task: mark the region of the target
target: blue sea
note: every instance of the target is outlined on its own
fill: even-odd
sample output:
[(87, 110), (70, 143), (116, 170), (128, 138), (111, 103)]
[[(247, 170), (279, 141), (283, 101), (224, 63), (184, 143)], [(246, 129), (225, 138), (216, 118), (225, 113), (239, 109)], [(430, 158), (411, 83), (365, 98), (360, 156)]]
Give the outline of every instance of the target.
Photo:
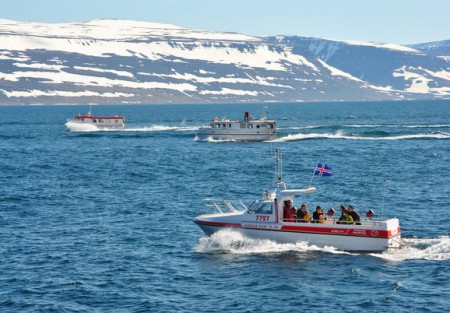
[[(405, 102), (299, 103), (180, 105), (95, 105), (92, 112), (97, 115), (124, 115), (127, 120), (126, 129), (117, 131), (68, 131), (64, 124), (68, 118), (88, 111), (88, 105), (60, 106), (0, 106), (0, 312), (404, 312), (446, 312), (450, 307), (450, 243), (449, 230), (450, 190), (450, 101), (410, 101)], [(320, 204), (325, 210), (352, 203), (357, 211), (375, 210), (376, 217), (398, 217), (405, 246), (400, 249), (379, 254), (340, 253), (331, 247), (319, 248), (304, 242), (280, 244), (267, 240), (252, 240), (228, 229), (207, 238), (192, 221), (196, 215), (210, 211), (204, 207), (203, 198), (240, 199), (249, 204), (263, 193), (274, 180), (273, 149), (281, 149), (284, 181), (292, 188), (308, 187), (315, 165), (320, 161), (332, 167), (334, 176), (316, 177), (311, 181), (318, 191), (307, 200), (310, 209)], [(265, 105), (270, 117), (278, 121), (278, 138), (269, 142), (199, 141), (194, 137), (198, 127), (208, 124), (213, 117), (242, 118), (245, 110), (257, 118), (263, 114)]]

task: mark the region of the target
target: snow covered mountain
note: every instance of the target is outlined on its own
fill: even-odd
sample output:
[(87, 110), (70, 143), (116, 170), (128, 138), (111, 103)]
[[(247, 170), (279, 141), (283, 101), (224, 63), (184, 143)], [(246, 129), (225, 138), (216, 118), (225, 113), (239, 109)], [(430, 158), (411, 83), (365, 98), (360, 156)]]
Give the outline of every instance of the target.
[(419, 50), (429, 55), (438, 56), (442, 57), (443, 58), (450, 58), (450, 40), (443, 40), (445, 41), (433, 42), (425, 43), (410, 45), (408, 46), (414, 49)]
[(234, 33), (212, 32), (187, 29), (172, 25), (120, 20), (96, 20), (87, 22), (56, 24), (28, 23), (0, 20), (0, 104), (117, 103), (204, 103), (252, 101), (256, 102), (381, 100), (388, 99), (425, 99), (450, 98), (450, 56), (420, 45), (407, 47), (391, 44), (377, 44), (365, 42), (348, 42), (292, 36), (281, 36), (260, 38)]

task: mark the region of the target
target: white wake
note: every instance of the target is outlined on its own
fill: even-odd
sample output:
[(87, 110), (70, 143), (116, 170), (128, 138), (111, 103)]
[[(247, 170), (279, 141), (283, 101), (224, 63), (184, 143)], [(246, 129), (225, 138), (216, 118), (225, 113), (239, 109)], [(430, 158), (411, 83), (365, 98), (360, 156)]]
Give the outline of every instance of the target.
[[(306, 242), (288, 243), (278, 243), (274, 241), (266, 239), (256, 239), (248, 238), (238, 231), (231, 229), (223, 229), (208, 237), (201, 237), (195, 248), (195, 252), (206, 253), (252, 254), (282, 253), (287, 252), (300, 252), (319, 251), (336, 254), (360, 255), (360, 253), (343, 252), (332, 247), (319, 247), (314, 245), (310, 245)], [(403, 261), (420, 259), (438, 261), (450, 259), (450, 237), (446, 236), (442, 236), (437, 238), (423, 239), (402, 239), (403, 247), (396, 249), (391, 249), (382, 253), (375, 253), (369, 254), (375, 257), (391, 261)]]
[(403, 244), (402, 248), (390, 250), (381, 254), (374, 254), (374, 256), (388, 260), (395, 261), (415, 260), (420, 259), (437, 261), (446, 260), (450, 260), (450, 236), (442, 236), (437, 238), (411, 239), (402, 239)]
[(245, 236), (236, 230), (228, 229), (223, 229), (208, 237), (204, 237), (200, 238), (199, 242), (195, 248), (195, 251), (203, 253), (212, 253), (217, 252), (235, 254), (255, 254), (278, 253), (293, 251), (301, 252), (316, 251), (321, 251), (339, 254), (347, 253), (345, 252), (339, 251), (332, 247), (327, 247), (321, 248), (313, 245), (309, 245), (305, 242), (289, 243), (278, 243), (274, 241), (266, 239), (253, 239)]
[(348, 135), (341, 131), (338, 131), (334, 133), (311, 133), (305, 134), (301, 133), (297, 134), (291, 134), (272, 140), (272, 142), (283, 142), (303, 140), (310, 139), (338, 139), (361, 140), (396, 140), (419, 139), (446, 139), (450, 138), (450, 133), (442, 132), (418, 134), (414, 134), (394, 136), (368, 136)]

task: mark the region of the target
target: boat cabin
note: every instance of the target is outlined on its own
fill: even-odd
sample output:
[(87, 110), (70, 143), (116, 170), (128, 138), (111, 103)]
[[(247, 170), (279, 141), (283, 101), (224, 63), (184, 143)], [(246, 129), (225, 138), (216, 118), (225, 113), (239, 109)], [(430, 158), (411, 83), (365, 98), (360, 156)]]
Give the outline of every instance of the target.
[(123, 124), (124, 122), (124, 117), (118, 116), (92, 116), (86, 115), (88, 116), (77, 115), (79, 116), (75, 116), (74, 121), (87, 123), (100, 124), (104, 124), (105, 126), (109, 125), (118, 124)]
[(234, 121), (214, 121), (210, 123), (211, 128), (218, 129), (229, 129), (233, 128), (240, 129), (273, 129), (277, 126), (275, 121), (265, 120), (257, 120), (255, 121), (251, 121), (247, 122), (239, 121), (238, 122)]
[(248, 207), (247, 212), (248, 216), (247, 221), (262, 221), (278, 223), (279, 222), (283, 222), (284, 212), (283, 212), (285, 203), (288, 201), (294, 203), (294, 199), (296, 196), (308, 194), (316, 191), (316, 187), (311, 187), (306, 189), (295, 189), (287, 190), (289, 189), (279, 190), (275, 193), (266, 193), (262, 199), (257, 200)]

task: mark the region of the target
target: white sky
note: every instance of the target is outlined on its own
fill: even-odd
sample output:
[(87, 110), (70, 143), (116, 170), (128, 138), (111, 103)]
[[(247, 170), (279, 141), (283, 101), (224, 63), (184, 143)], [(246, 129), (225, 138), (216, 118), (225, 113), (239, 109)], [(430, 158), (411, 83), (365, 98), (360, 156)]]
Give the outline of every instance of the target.
[(450, 0), (277, 0), (105, 0), (0, 0), (0, 19), (6, 19), (20, 21), (47, 22), (51, 23), (83, 21), (102, 18), (112, 18), (173, 24), (182, 27), (214, 31), (236, 32), (254, 36), (273, 35), (298, 35), (343, 40), (357, 40), (404, 44), (427, 42), (450, 39)]

